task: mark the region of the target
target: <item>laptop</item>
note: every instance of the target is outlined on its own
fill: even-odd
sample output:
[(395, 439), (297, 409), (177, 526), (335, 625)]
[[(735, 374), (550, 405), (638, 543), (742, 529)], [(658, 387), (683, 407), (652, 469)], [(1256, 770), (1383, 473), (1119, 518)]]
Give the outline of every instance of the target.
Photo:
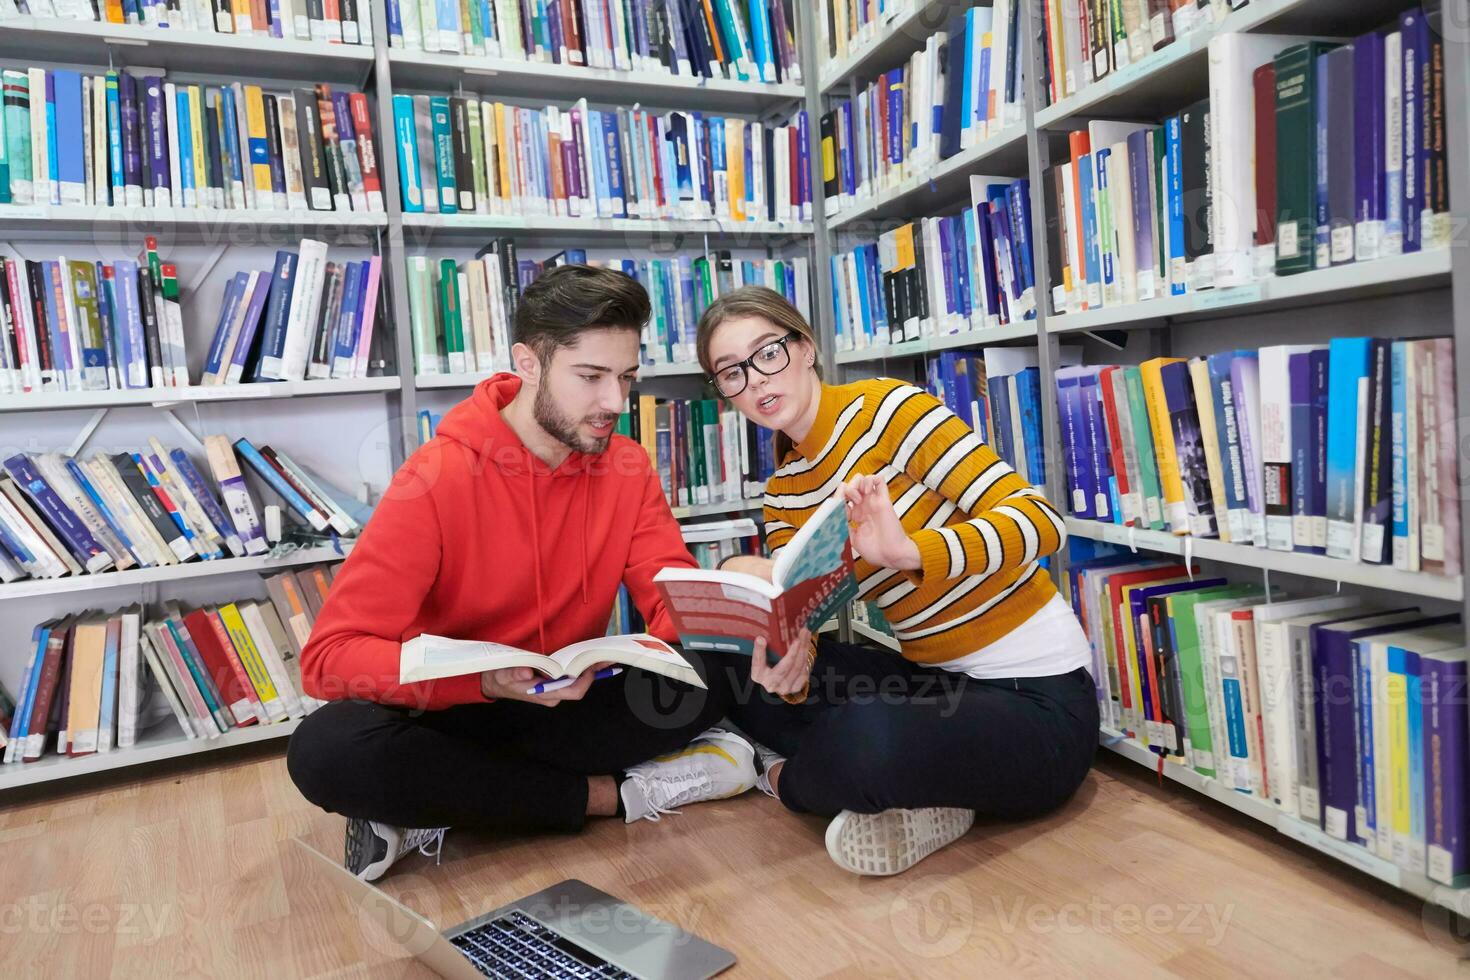
[(392, 943), (447, 980), (477, 980), (482, 977), (575, 978), (585, 980), (702, 980), (724, 971), (737, 961), (733, 954), (579, 880), (568, 879), (442, 932), (431, 922), (297, 838), (294, 842), (309, 854), (308, 866), (353, 898), (360, 917), (373, 919)]

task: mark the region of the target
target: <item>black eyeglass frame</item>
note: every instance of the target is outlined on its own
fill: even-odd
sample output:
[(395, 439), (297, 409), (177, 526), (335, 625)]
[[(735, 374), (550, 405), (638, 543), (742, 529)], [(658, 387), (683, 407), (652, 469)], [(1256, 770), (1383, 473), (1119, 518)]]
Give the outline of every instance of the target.
[[(745, 359), (725, 366), (711, 376), (707, 376), (706, 382), (722, 397), (728, 399), (736, 397), (745, 391), (749, 384), (749, 373), (751, 369), (766, 377), (776, 376), (791, 365), (791, 355), (789, 349), (789, 342), (802, 336), (799, 332), (792, 331), (780, 339), (764, 344)], [(767, 372), (754, 363), (761, 352), (773, 346), (779, 346), (786, 355), (786, 361), (780, 368)], [(741, 368), (744, 384), (732, 393), (726, 393), (719, 387), (718, 375), (737, 367)]]

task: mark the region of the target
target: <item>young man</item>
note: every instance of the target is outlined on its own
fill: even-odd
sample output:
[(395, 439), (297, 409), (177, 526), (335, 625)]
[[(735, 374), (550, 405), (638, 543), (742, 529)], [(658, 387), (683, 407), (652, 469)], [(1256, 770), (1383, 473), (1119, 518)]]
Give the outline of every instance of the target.
[(306, 718), (289, 741), (289, 774), (307, 800), (347, 817), (346, 865), (372, 881), (409, 850), (439, 847), (448, 826), (573, 832), (595, 815), (656, 819), (674, 806), (740, 794), (755, 784), (752, 748), (736, 735), (709, 727), (725, 714), (731, 695), (727, 671), (708, 668), (698, 653), (684, 652), (710, 687), (705, 691), (636, 670), (594, 683), (590, 669), (568, 688), (540, 695), (526, 693), (542, 677), (523, 667), (413, 684), (398, 683), (400, 643), (422, 633), (493, 641), (544, 652), (605, 633), (619, 585), (626, 585), (654, 635), (673, 642), (677, 637), (651, 579), (661, 567), (694, 565), (644, 449), (612, 431), (639, 365), (639, 333), (651, 310), (643, 287), (619, 272), (575, 265), (551, 269), (527, 289), (515, 314), (514, 374), (494, 375), (445, 416), (437, 435), (401, 467), (338, 577), (301, 658), (303, 688), (328, 703)]

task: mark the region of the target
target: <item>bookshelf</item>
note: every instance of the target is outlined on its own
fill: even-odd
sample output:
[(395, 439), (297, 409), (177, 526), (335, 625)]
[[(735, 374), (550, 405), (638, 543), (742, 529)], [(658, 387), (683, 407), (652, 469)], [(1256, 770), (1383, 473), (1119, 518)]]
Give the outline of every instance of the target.
[[(599, 103), (733, 114), (763, 121), (811, 103), (817, 80), (809, 72), (805, 84), (766, 84), (411, 51), (390, 47), (384, 2), (372, 2), (374, 44), (350, 45), (28, 17), (0, 21), (0, 66), (160, 69), (189, 81), (241, 80), (284, 89), (320, 82), (359, 88), (369, 94), (384, 197), (383, 212), (64, 207), (0, 204), (4, 240), (52, 254), (84, 244), (104, 254), (128, 254), (154, 233), (187, 278), (185, 320), (193, 362), (206, 345), (224, 283), (239, 268), (268, 268), (274, 252), (310, 236), (354, 257), (381, 255), (389, 349), (384, 376), (215, 386), (0, 395), (0, 412), (26, 428), (26, 449), (85, 444), (132, 446), (155, 434), (168, 443), (183, 426), (194, 436), (220, 431), (320, 448), (322, 471), (371, 501), (385, 489), (394, 469), (419, 446), (418, 410), (426, 404), (447, 409), (488, 374), (415, 374), (408, 313), (405, 257), (431, 249), (471, 251), (491, 237), (511, 236), (526, 250), (580, 247), (658, 256), (738, 248), (767, 258), (810, 253), (822, 224), (814, 222), (613, 219), (402, 213), (391, 101), (395, 92), (474, 90), (497, 99), (566, 104), (587, 96)], [(352, 540), (264, 555), (0, 585), (0, 677), (12, 691), (25, 665), (20, 650), (33, 622), (70, 611), (179, 597), (199, 603), (225, 601), (259, 588), (259, 573), (337, 559), (350, 551)], [(215, 739), (183, 739), (170, 717), (142, 736), (135, 748), (76, 758), (47, 755), (37, 762), (0, 767), (0, 796), (5, 790), (289, 735), (295, 722), (233, 730)], [(657, 393), (690, 398), (702, 384), (697, 364), (647, 366), (639, 383)], [(759, 499), (675, 507), (679, 520), (759, 513)], [(800, 58), (814, 65), (807, 10), (794, 4)]]
[[(1050, 165), (1070, 160), (1064, 135), (1093, 119), (1157, 121), (1208, 95), (1208, 39), (1225, 31), (1351, 37), (1386, 23), (1410, 4), (1376, 0), (1351, 6), (1324, 0), (1250, 0), (1247, 5), (1048, 106), (1032, 80), (1045, 77), (1042, 2), (1021, 2), (1019, 28), (1027, 82), (1023, 123), (992, 136), (890, 189), (849, 203), (818, 224), (816, 250), (825, 257), (909, 220), (947, 213), (968, 200), (967, 176), (978, 173), (1029, 178), (1037, 311), (1034, 319), (995, 330), (974, 330), (834, 353), (827, 366), (838, 383), (883, 373), (925, 385), (925, 358), (935, 352), (1009, 344), (1034, 349), (1043, 385), (1041, 432), (1048, 479), (1042, 490), (1066, 512), (1063, 453), (1052, 375), (1062, 363), (1061, 346), (1082, 350), (1083, 364), (1131, 363), (1159, 355), (1189, 356), (1236, 347), (1323, 341), (1330, 336), (1452, 336), (1456, 343), (1456, 395), (1459, 406), (1470, 404), (1470, 253), (1459, 245), (1256, 281), (1246, 285), (1063, 314), (1051, 313), (1046, 202), (1042, 180)], [(1142, 530), (1067, 517), (1070, 538), (1102, 541), (1148, 554), (1186, 556), (1200, 563), (1207, 574), (1290, 587), (1305, 595), (1344, 590), (1470, 615), (1463, 577), (1399, 571), (1390, 567)], [(1299, 843), (1435, 905), (1470, 916), (1470, 889), (1450, 888), (1327, 835), (1317, 825), (1283, 815), (1271, 802), (1237, 792), (1184, 766), (1167, 762), (1139, 743), (1103, 729), (1098, 736), (1103, 748), (1246, 815)], [(855, 85), (901, 65), (964, 7), (915, 0), (869, 30), (843, 57), (818, 66), (818, 116)], [(1457, 226), (1470, 208), (1470, 167), (1462, 150), (1470, 139), (1470, 56), (1461, 45), (1445, 44), (1445, 117), (1452, 216)], [(894, 649), (892, 637), (849, 617), (846, 635)], [(831, 289), (820, 300), (820, 335), (830, 348), (836, 345)], [(1462, 554), (1470, 554), (1470, 507), (1460, 494)], [(1444, 17), (1464, 19), (1465, 3), (1446, 3)], [(1064, 581), (1065, 555), (1053, 556), (1052, 575)]]

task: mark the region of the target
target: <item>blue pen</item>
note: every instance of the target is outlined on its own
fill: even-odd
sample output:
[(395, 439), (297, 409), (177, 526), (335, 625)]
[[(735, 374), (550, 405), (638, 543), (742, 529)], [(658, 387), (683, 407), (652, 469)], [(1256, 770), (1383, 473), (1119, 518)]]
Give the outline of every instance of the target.
[[(576, 676), (553, 681), (539, 683), (525, 692), (529, 695), (537, 695), (556, 691), (572, 686), (577, 680)], [(624, 670), (620, 667), (599, 669), (594, 675), (594, 680), (606, 679), (615, 676)]]

